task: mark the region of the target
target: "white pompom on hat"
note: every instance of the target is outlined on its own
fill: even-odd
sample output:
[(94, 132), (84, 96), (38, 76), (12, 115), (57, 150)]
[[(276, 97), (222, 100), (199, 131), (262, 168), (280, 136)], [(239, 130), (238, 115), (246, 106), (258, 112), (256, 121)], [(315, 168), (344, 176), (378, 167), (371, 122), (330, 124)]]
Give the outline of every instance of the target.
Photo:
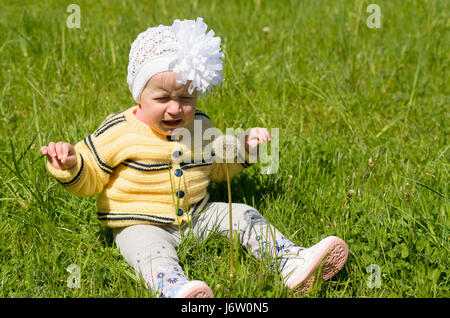
[(137, 101), (148, 80), (157, 73), (168, 71), (173, 71), (178, 74), (177, 82), (184, 84), (191, 80), (188, 93), (192, 93), (196, 88), (204, 97), (208, 91), (212, 94), (214, 86), (219, 86), (223, 80), (222, 71), (222, 58), (225, 54), (220, 51), (221, 38), (215, 37), (212, 29), (206, 34), (207, 26), (200, 17), (195, 20), (175, 20), (172, 26), (164, 26), (152, 27), (141, 33), (131, 45), (128, 69), (127, 82), (134, 99)]

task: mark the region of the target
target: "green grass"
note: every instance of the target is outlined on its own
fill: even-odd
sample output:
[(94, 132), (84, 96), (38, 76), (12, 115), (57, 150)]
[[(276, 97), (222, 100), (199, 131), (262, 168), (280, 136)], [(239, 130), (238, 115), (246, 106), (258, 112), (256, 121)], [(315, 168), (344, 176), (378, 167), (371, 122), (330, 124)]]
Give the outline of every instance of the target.
[[(81, 29), (66, 28), (66, 8), (73, 1), (5, 1), (0, 12), (0, 121), (0, 297), (150, 297), (113, 244), (110, 230), (102, 227), (96, 217), (95, 198), (82, 199), (67, 193), (46, 171), (38, 148), (51, 141), (77, 142), (94, 130), (107, 114), (129, 108), (133, 103), (126, 81), (129, 47), (137, 34), (150, 26), (170, 23), (176, 18), (192, 19), (200, 16), (223, 40), (225, 81), (215, 94), (199, 101), (198, 108), (206, 112), (219, 129), (261, 126), (280, 129), (280, 165), (276, 174), (262, 175), (258, 166), (246, 170), (232, 181), (232, 200), (253, 205), (288, 237), (299, 244), (309, 246), (329, 235), (339, 235), (349, 244), (350, 252), (348, 262), (340, 273), (304, 297), (449, 297), (449, 95), (449, 23), (450, 1), (375, 1), (381, 7), (382, 29), (369, 29), (366, 25), (368, 1), (149, 1), (145, 4), (132, 1), (77, 1), (81, 9)], [(212, 287), (217, 297), (297, 297), (284, 287), (276, 274), (240, 249), (236, 251), (236, 279), (228, 280), (228, 242), (225, 237), (213, 236), (203, 244), (186, 237), (179, 249), (180, 262), (191, 279), (202, 279)], [(71, 274), (65, 270), (71, 264), (78, 264), (81, 275), (80, 288), (67, 288), (67, 280)], [(371, 288), (367, 281), (372, 274), (367, 269), (371, 263), (380, 267), (381, 288)], [(226, 184), (211, 185), (212, 200), (227, 201)]]

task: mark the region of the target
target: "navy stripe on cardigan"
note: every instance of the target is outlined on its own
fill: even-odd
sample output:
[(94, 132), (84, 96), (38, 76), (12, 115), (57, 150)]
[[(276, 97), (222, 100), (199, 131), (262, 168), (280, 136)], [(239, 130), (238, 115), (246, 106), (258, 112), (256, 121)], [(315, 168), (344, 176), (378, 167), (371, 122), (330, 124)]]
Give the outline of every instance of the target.
[(195, 112), (195, 116), (201, 116), (205, 117), (210, 120), (211, 120), (206, 114), (199, 110), (196, 110)]
[(98, 164), (99, 164), (99, 167), (105, 172), (109, 174), (111, 174), (113, 169), (114, 168), (112, 168), (101, 160), (93, 144), (91, 137), (91, 135), (90, 135), (83, 139), (83, 140), (86, 145), (91, 151), (94, 154)]
[(73, 179), (67, 182), (60, 182), (57, 178), (57, 180), (63, 187), (67, 187), (72, 185), (76, 183), (80, 178), (82, 172), (84, 168), (84, 160), (82, 155), (80, 153), (81, 162), (80, 169), (79, 171)]
[(101, 127), (98, 127), (96, 131), (98, 131), (100, 130), (111, 122), (119, 118), (125, 118), (125, 115), (123, 115), (119, 117), (117, 116), (119, 115), (124, 112), (122, 111), (117, 113), (116, 113), (107, 118), (100, 126)]
[(166, 163), (156, 164), (145, 164), (128, 159), (120, 163), (122, 164), (133, 169), (146, 172), (153, 171), (157, 171), (166, 170), (170, 168), (170, 164)]
[(176, 220), (170, 221), (166, 221), (164, 222), (148, 218), (130, 217), (111, 217), (107, 216), (109, 217), (99, 217), (97, 218), (101, 221), (143, 221), (149, 223), (164, 224), (162, 225), (171, 224)]
[(200, 163), (181, 163), (180, 165), (181, 169), (185, 170), (188, 169), (203, 166), (211, 165), (213, 163), (211, 162), (204, 162)]
[(166, 224), (171, 224), (176, 220), (173, 218), (163, 217), (155, 215), (141, 214), (140, 213), (112, 212), (108, 213), (104, 212), (96, 212), (99, 220), (117, 221), (132, 220), (143, 221), (151, 223)]
[(107, 122), (107, 123), (99, 128), (95, 133), (95, 137), (97, 137), (112, 127), (122, 122), (124, 122), (126, 121), (125, 116), (120, 116), (122, 117), (119, 117)]

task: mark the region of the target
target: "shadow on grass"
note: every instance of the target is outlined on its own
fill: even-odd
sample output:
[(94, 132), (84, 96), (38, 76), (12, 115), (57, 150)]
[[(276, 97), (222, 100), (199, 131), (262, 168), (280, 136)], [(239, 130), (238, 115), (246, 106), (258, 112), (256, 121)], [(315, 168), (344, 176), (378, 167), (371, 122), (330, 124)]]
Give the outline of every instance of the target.
[[(247, 202), (250, 206), (253, 201), (257, 206), (253, 207), (257, 209), (261, 202), (261, 197), (274, 193), (284, 193), (287, 189), (283, 186), (285, 183), (284, 177), (279, 177), (277, 181), (277, 175), (269, 175), (259, 176), (257, 171), (252, 171), (248, 173), (244, 172), (239, 174), (231, 180), (231, 195), (233, 203), (243, 203)], [(209, 184), (208, 191), (210, 194), (210, 202), (228, 202), (227, 181), (219, 183)], [(248, 168), (252, 170), (256, 168)]]
[(97, 236), (99, 241), (103, 246), (107, 247), (111, 247), (115, 246), (113, 235), (113, 231), (111, 228), (101, 225), (96, 233), (96, 237)]

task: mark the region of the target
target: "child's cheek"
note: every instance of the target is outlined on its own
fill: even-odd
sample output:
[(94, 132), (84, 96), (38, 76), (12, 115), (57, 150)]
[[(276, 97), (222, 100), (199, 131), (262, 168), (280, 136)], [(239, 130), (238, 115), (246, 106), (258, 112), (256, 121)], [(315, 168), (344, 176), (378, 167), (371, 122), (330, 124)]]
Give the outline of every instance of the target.
[(195, 115), (195, 108), (194, 108), (187, 114), (185, 114), (185, 123), (186, 125), (192, 121)]

